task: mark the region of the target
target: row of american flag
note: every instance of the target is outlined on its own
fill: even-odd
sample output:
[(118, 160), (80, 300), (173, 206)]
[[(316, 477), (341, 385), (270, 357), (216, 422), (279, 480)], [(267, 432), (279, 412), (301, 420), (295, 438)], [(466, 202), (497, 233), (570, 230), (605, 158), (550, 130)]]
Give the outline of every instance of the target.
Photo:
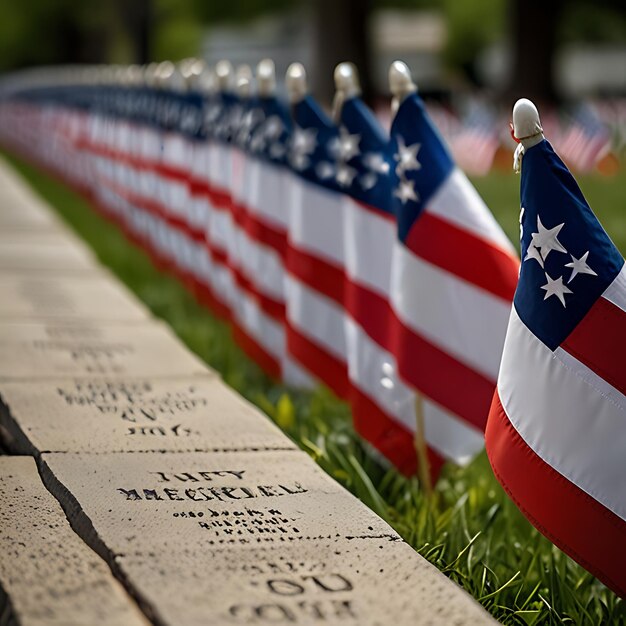
[(256, 91), (248, 67), (234, 72), (226, 61), (216, 68), (164, 65), (142, 72), (86, 74), (98, 80), (49, 73), (5, 84), (0, 101), (0, 138), (4, 145), (36, 161), (83, 191), (163, 268), (178, 275), (202, 303), (231, 322), (238, 343), (271, 375), (301, 388), (323, 383), (351, 405), (355, 430), (380, 453), (408, 475), (417, 471), (416, 434), (425, 439), (430, 470), (434, 479), (445, 460), (466, 464), (485, 446), (498, 479), (525, 514), (547, 536), (619, 594), (626, 594), (626, 397), (626, 272), (622, 257), (596, 219), (570, 173), (543, 136), (538, 116), (528, 133), (525, 124), (537, 110), (522, 107), (514, 125), (522, 146), (521, 259), (454, 159), (413, 86), (407, 67), (397, 61), (392, 68), (393, 115), (388, 133), (360, 97), (355, 68), (341, 65), (333, 116), (328, 115), (306, 90), (304, 67), (294, 63), (287, 72), (288, 103), (276, 94), (272, 64), (266, 60), (260, 63)]
[[(567, 109), (557, 108), (542, 112), (542, 125), (550, 137), (551, 143), (568, 167), (575, 172), (585, 174), (593, 172), (612, 174), (619, 170), (621, 159), (626, 149), (626, 98), (612, 100), (583, 101)], [(508, 170), (514, 145), (507, 129), (508, 120), (499, 109), (478, 96), (469, 96), (456, 106), (448, 106), (432, 100), (426, 103), (428, 112), (441, 134), (458, 166), (470, 176), (481, 177), (495, 170)], [(384, 107), (376, 110), (383, 124), (388, 128), (389, 114)]]

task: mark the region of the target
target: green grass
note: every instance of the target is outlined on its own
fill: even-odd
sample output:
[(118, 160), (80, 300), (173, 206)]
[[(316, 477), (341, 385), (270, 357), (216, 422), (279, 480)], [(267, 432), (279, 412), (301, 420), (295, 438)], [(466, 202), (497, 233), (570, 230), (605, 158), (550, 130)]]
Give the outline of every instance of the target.
[[(177, 281), (156, 271), (145, 254), (127, 242), (117, 229), (100, 217), (75, 193), (21, 162), (11, 159), (15, 166), (78, 234), (90, 244), (103, 264), (107, 266), (143, 300), (155, 315), (167, 321), (188, 347), (221, 373), (225, 381), (261, 408), (328, 472), (392, 525), (421, 554), (480, 601), (498, 619), (506, 624), (534, 625), (553, 624), (626, 624), (626, 604), (545, 539), (526, 521), (495, 480), (484, 453), (464, 469), (446, 465), (433, 498), (426, 498), (417, 481), (385, 468), (365, 449), (352, 429), (348, 407), (323, 388), (311, 393), (294, 392), (270, 380), (234, 343), (229, 327), (201, 308)], [(622, 251), (626, 248), (626, 217), (623, 213), (623, 199), (626, 195), (626, 177), (608, 179), (584, 178), (581, 185), (589, 200)], [(519, 205), (518, 194), (519, 178), (498, 172), (474, 182), (514, 242), (517, 238)]]

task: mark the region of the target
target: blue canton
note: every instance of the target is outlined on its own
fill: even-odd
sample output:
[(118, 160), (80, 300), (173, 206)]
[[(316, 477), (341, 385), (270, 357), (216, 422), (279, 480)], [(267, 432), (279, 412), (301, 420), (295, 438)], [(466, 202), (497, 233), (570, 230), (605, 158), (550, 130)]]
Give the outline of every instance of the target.
[(336, 127), (311, 96), (307, 95), (304, 99), (293, 106), (293, 128), (288, 144), (287, 160), (291, 168), (302, 177), (312, 182), (332, 190), (338, 189), (335, 179), (335, 170), (332, 158), (328, 151), (329, 146), (338, 135), (338, 131)]
[(392, 191), (390, 185), (390, 175), (392, 157), (389, 151), (389, 140), (373, 113), (360, 98), (354, 97), (346, 101), (342, 106), (339, 134), (331, 147), (335, 160), (336, 168), (335, 177), (338, 185), (349, 195), (365, 203), (388, 213), (393, 213)]
[(623, 258), (596, 218), (573, 177), (547, 141), (542, 142), (526, 150), (522, 162), (520, 227), (522, 261), (520, 277), (514, 300), (515, 307), (521, 319), (538, 338), (552, 350), (556, 349), (569, 335), (619, 273), (624, 263)]
[(398, 235), (401, 240), (405, 240), (414, 223), (430, 199), (454, 169), (454, 163), (441, 137), (429, 118), (421, 98), (416, 94), (411, 94), (402, 102), (393, 121), (391, 129), (391, 151), (393, 158), (391, 181), (398, 223)]

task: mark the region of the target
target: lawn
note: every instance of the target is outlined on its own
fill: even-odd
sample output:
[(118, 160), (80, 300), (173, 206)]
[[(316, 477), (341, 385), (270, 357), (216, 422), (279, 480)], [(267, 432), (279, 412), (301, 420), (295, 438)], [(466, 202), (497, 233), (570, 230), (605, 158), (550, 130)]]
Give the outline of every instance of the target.
[[(10, 159), (13, 164), (78, 234), (86, 240), (100, 259), (159, 317), (167, 321), (182, 340), (206, 362), (221, 373), (225, 381), (263, 410), (329, 473), (385, 519), (427, 559), (479, 600), (497, 619), (506, 624), (626, 624), (626, 605), (542, 536), (526, 521), (496, 482), (484, 453), (466, 468), (445, 467), (433, 497), (427, 499), (415, 479), (407, 479), (384, 467), (361, 443), (351, 427), (348, 407), (323, 388), (311, 393), (294, 392), (270, 380), (234, 343), (229, 327), (198, 304), (175, 279), (158, 272), (144, 253), (129, 243), (117, 229), (94, 212), (79, 195), (22, 162)], [(626, 250), (626, 215), (624, 211), (626, 177), (622, 174), (613, 178), (585, 177), (579, 182), (589, 201), (622, 253)], [(519, 204), (518, 177), (501, 172), (473, 181), (513, 241), (517, 241)]]

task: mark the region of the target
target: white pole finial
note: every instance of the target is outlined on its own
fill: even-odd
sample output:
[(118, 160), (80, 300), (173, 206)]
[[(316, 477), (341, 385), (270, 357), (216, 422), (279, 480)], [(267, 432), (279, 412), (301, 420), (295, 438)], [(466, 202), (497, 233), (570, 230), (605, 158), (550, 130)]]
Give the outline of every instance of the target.
[(343, 62), (337, 65), (334, 72), (335, 89), (344, 93), (346, 99), (350, 97), (357, 96), (361, 94), (358, 72), (356, 67), (353, 63)]
[(412, 78), (410, 70), (403, 61), (397, 60), (390, 65), (388, 76), (390, 89), (392, 96), (391, 108), (392, 116), (396, 114), (399, 107), (403, 100), (409, 95), (417, 92), (417, 87)]
[(515, 172), (519, 173), (521, 166), (521, 159), (525, 150), (539, 143), (544, 139), (543, 131), (537, 109), (533, 102), (525, 98), (521, 98), (514, 104), (512, 116), (513, 120), (513, 134), (515, 139), (519, 142), (514, 155), (514, 168)]
[(198, 75), (194, 78), (194, 86), (200, 91), (207, 94), (215, 92), (217, 88), (217, 81), (215, 73), (212, 68), (205, 64), (204, 63)]
[(238, 67), (236, 73), (236, 88), (239, 96), (245, 98), (250, 97), (252, 89), (252, 84), (253, 76), (252, 71), (249, 65), (243, 64)]
[(222, 91), (227, 91), (231, 89), (232, 84), (233, 68), (229, 60), (221, 60), (216, 63), (215, 70), (217, 78), (218, 88)]
[[(147, 86), (152, 87), (156, 86), (157, 80), (158, 63), (152, 62), (143, 67), (143, 72), (144, 82)], [(107, 67), (103, 68), (103, 72), (106, 73), (106, 68)]]
[(259, 95), (263, 97), (270, 97), (275, 93), (276, 87), (275, 65), (272, 59), (267, 58), (260, 61), (257, 66), (257, 73), (256, 71), (258, 89)]
[(289, 99), (292, 104), (299, 102), (305, 98), (308, 92), (307, 84), (306, 71), (302, 63), (291, 63), (286, 72), (285, 81)]
[(334, 79), (336, 91), (333, 103), (333, 118), (337, 123), (340, 117), (342, 108), (345, 101), (350, 98), (359, 96), (361, 92), (357, 68), (353, 63), (343, 62), (337, 65), (334, 72)]
[(180, 70), (170, 61), (164, 61), (157, 66), (157, 83), (160, 87), (164, 88), (168, 87), (176, 91), (185, 91), (186, 87), (186, 82)]
[(203, 60), (195, 58), (189, 58), (181, 61), (178, 65), (179, 69), (188, 85), (195, 85), (197, 77), (201, 74), (204, 68), (205, 64)]

